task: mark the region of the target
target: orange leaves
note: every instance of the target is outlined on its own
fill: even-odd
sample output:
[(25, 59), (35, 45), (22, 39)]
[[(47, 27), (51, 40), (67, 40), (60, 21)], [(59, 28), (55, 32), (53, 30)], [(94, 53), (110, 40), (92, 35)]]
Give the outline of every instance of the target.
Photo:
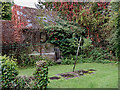
[(14, 41), (16, 42), (20, 42), (21, 36), (19, 32), (17, 31), (19, 30), (15, 30), (14, 33)]
[[(22, 38), (22, 34), (21, 31), (22, 33), (22, 29), (24, 26), (25, 28), (28, 22), (26, 21), (25, 20), (23, 16), (23, 11), (25, 10), (22, 10), (26, 8), (24, 7), (21, 8), (21, 6), (13, 5), (12, 10), (12, 20), (14, 27), (13, 25), (14, 30), (13, 37), (12, 37), (14, 42), (21, 42)], [(22, 21), (21, 19), (22, 17)]]

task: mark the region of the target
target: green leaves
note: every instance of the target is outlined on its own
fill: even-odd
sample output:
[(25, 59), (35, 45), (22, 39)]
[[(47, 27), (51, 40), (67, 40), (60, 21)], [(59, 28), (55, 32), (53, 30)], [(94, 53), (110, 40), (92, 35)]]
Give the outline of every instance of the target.
[(10, 2), (2, 2), (2, 9), (1, 7), (2, 15), (2, 19), (5, 20), (11, 20), (12, 15), (11, 10), (12, 3)]
[(33, 83), (35, 83), (34, 87), (37, 88), (44, 88), (42, 87), (46, 88), (48, 83), (49, 83), (48, 78), (48, 68), (47, 63), (43, 61), (44, 62), (39, 62), (41, 61), (37, 62), (37, 68), (34, 74), (33, 74), (35, 78), (35, 82)]
[(84, 42), (83, 47), (86, 48), (88, 48), (93, 45), (91, 45), (92, 43), (92, 41), (88, 38), (89, 39), (84, 38)]
[(93, 58), (94, 62), (101, 63), (107, 63), (108, 62), (109, 64), (111, 59), (112, 61), (113, 57), (107, 50), (104, 50), (100, 48), (94, 48), (93, 50), (89, 52), (88, 56)]
[[(5, 88), (9, 88), (7, 89), (12, 88), (17, 89), (24, 88), (22, 89), (27, 88), (41, 88), (46, 87), (49, 82), (48, 79), (48, 68), (47, 64), (43, 64), (42, 67), (37, 67), (37, 68), (34, 74), (34, 77), (30, 78), (25, 76), (21, 77), (23, 76), (17, 77), (18, 74), (17, 67), (15, 60), (12, 58), (4, 56), (0, 56), (0, 58), (2, 61), (1, 71), (2, 71), (1, 79), (0, 79), (2, 83), (2, 87), (3, 89)], [(39, 62), (38, 65), (40, 64)]]
[(1, 69), (2, 73), (1, 77), (2, 75), (2, 81), (1, 79), (2, 83), (2, 87), (5, 88), (5, 87), (10, 88), (14, 88), (14, 86), (11, 86), (11, 83), (13, 83), (15, 79), (15, 78), (18, 74), (16, 62), (15, 63), (16, 58), (15, 60), (12, 56), (12, 58), (4, 56), (0, 56), (0, 57), (2, 60), (2, 64)]
[(114, 11), (110, 14), (112, 14), (112, 18), (109, 20), (111, 20), (111, 24), (113, 28), (111, 32), (112, 34), (110, 38), (109, 37), (109, 41), (111, 45), (109, 46), (112, 51), (113, 49), (113, 51), (118, 58), (119, 61), (120, 55), (120, 22), (119, 24), (120, 18), (120, 13), (119, 15), (120, 11), (120, 2), (111, 2), (112, 7), (112, 11)]
[(46, 26), (45, 29), (49, 34), (50, 35), (49, 38), (49, 42), (57, 46), (59, 46), (60, 50), (61, 50), (63, 55), (65, 55), (70, 54), (68, 53), (74, 54), (76, 53), (76, 49), (78, 44), (76, 43), (78, 43), (77, 38), (81, 36), (82, 33), (85, 33), (85, 29), (81, 27), (76, 23), (75, 22), (71, 22), (61, 19), (57, 19), (55, 22), (57, 23), (54, 25)]
[(75, 60), (74, 62), (73, 58), (69, 59), (70, 58), (66, 58), (62, 59), (62, 60), (61, 64), (66, 65), (74, 64)]

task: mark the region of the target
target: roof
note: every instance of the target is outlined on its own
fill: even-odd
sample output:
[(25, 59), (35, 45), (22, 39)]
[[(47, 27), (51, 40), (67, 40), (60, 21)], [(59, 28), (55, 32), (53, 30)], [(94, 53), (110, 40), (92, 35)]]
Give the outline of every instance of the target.
[[(24, 7), (24, 8), (20, 6), (14, 5), (13, 8), (15, 8), (19, 7), (16, 11), (18, 15), (18, 18), (21, 18), (17, 20), (21, 21), (19, 22), (25, 23), (26, 21), (27, 25), (21, 28), (24, 29), (32, 29), (37, 30), (42, 29), (45, 23), (54, 23), (54, 21), (53, 21), (55, 16), (57, 16), (56, 12), (50, 11), (44, 10), (46, 9), (42, 10), (33, 8)], [(15, 21), (17, 18), (14, 18)], [(15, 11), (16, 10), (14, 10), (13, 15)]]

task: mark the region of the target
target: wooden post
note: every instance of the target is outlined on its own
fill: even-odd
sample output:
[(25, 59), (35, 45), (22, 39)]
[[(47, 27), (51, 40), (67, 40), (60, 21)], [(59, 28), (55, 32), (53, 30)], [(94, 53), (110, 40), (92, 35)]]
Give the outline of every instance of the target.
[(76, 59), (74, 64), (73, 71), (74, 73), (76, 62), (77, 62), (77, 58), (79, 51), (81, 39), (81, 36), (80, 38), (77, 51), (76, 55)]

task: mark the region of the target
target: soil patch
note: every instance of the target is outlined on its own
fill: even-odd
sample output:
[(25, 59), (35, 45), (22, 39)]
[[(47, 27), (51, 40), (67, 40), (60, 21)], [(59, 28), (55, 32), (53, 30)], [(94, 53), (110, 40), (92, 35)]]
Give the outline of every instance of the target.
[(97, 70), (91, 69), (87, 70), (79, 70), (74, 72), (70, 72), (59, 74), (55, 74), (58, 76), (60, 76), (66, 79), (69, 79), (81, 76), (89, 74), (92, 74)]
[(74, 75), (70, 74), (63, 74), (60, 76), (65, 77), (74, 77)]
[(80, 76), (76, 73), (72, 72), (66, 72), (68, 73), (57, 74), (57, 76), (60, 76), (66, 79), (69, 79), (74, 78)]
[(48, 78), (52, 80), (57, 80), (61, 78), (56, 76), (55, 76), (53, 77)]
[(87, 70), (90, 71), (95, 71), (97, 70), (91, 69)]

